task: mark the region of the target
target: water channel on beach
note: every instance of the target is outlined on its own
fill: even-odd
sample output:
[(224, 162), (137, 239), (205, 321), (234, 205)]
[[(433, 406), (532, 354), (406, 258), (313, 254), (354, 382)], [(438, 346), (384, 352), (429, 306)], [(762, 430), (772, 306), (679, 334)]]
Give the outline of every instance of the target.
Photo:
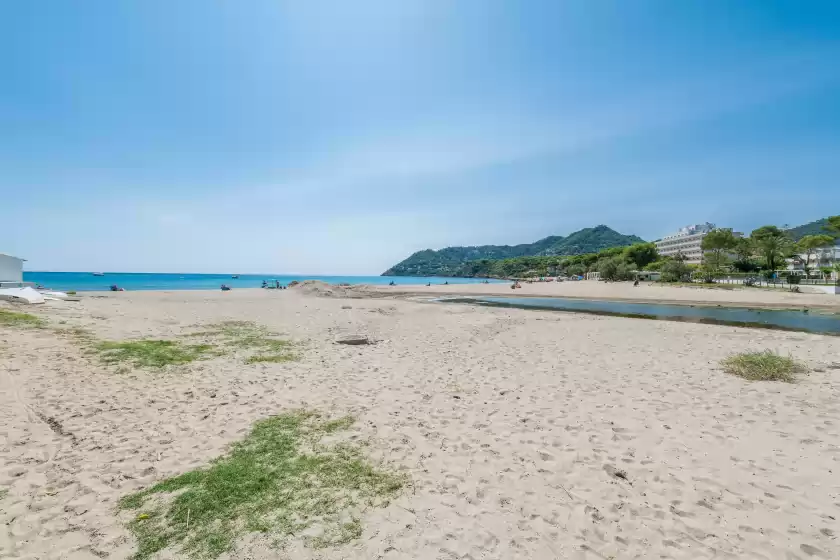
[(840, 335), (840, 316), (802, 310), (781, 310), (699, 305), (683, 305), (561, 298), (519, 297), (491, 297), (463, 297), (443, 298), (437, 301), (449, 303), (466, 303), (478, 305), (497, 307), (554, 311), (576, 312), (627, 317), (727, 325)]

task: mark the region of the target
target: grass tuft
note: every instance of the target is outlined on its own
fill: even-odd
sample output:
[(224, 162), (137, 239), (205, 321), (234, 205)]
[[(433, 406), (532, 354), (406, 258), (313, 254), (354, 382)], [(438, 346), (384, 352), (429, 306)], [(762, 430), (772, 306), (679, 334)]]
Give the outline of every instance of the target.
[(137, 560), (149, 558), (165, 548), (176, 547), (179, 552), (195, 558), (214, 558), (230, 550), (239, 536), (251, 532), (260, 532), (274, 537), (281, 546), (285, 539), (297, 537), (316, 548), (343, 544), (359, 537), (362, 532), (361, 521), (353, 515), (365, 506), (383, 506), (400, 491), (406, 481), (405, 477), (376, 469), (364, 459), (358, 446), (342, 444), (329, 447), (319, 443), (322, 436), (349, 428), (353, 421), (350, 417), (329, 421), (312, 412), (298, 411), (268, 418), (256, 423), (247, 437), (233, 446), (229, 454), (214, 461), (209, 467), (189, 472), (163, 481), (143, 491), (124, 497), (119, 504), (120, 509), (133, 511), (134, 518), (127, 524), (138, 540)]
[(117, 342), (109, 341), (97, 343), (94, 348), (99, 352), (103, 361), (108, 364), (127, 363), (140, 367), (160, 368), (169, 365), (181, 365), (212, 355), (213, 346), (208, 344), (186, 345), (176, 341), (158, 340), (141, 340)]
[(24, 328), (39, 328), (44, 326), (45, 322), (43, 319), (32, 314), (16, 312), (3, 309), (0, 309), (0, 326), (4, 326)]
[(254, 352), (251, 356), (246, 359), (246, 364), (261, 363), (280, 363), (298, 360), (299, 356), (293, 352), (294, 344), (289, 341), (276, 338), (277, 334), (255, 323), (247, 321), (227, 321), (207, 326), (207, 330), (190, 334), (194, 337), (204, 337), (214, 339), (221, 339), (223, 344), (231, 348)]
[(769, 351), (741, 353), (730, 356), (721, 362), (724, 371), (748, 380), (763, 381), (775, 381), (794, 382), (796, 373), (805, 373), (807, 369), (805, 365), (788, 356), (783, 356)]
[(297, 354), (291, 353), (283, 353), (279, 354), (259, 354), (248, 357), (245, 361), (246, 364), (265, 363), (282, 363), (299, 360)]
[(61, 335), (64, 335), (82, 342), (90, 342), (95, 338), (92, 332), (82, 327), (75, 326), (77, 327), (63, 327), (57, 328), (55, 332)]

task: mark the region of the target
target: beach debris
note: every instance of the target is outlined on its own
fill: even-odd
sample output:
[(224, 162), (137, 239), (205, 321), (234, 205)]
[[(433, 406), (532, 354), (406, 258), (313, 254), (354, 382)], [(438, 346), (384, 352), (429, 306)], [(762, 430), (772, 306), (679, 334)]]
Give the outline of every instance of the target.
[(604, 520), (604, 516), (600, 512), (596, 506), (587, 505), (584, 509), (585, 513), (590, 514), (593, 522), (597, 523)]
[(359, 334), (349, 334), (337, 337), (335, 341), (337, 344), (352, 345), (368, 345), (376, 343), (374, 340), (365, 335)]
[(61, 423), (53, 417), (44, 414), (40, 412), (36, 412), (36, 414), (41, 421), (48, 425), (51, 430), (57, 435), (70, 438), (75, 444), (76, 440), (75, 435), (70, 432), (66, 431)]
[(11, 301), (15, 303), (32, 304), (41, 304), (45, 303), (45, 299), (42, 294), (30, 287), (26, 287), (22, 288), (8, 288), (0, 289), (0, 299)]
[(341, 309), (352, 309), (352, 306), (348, 305), (345, 305), (341, 306)]
[(612, 477), (621, 479), (629, 481), (626, 471), (619, 469), (614, 466), (609, 464), (605, 464), (603, 468), (606, 473)]

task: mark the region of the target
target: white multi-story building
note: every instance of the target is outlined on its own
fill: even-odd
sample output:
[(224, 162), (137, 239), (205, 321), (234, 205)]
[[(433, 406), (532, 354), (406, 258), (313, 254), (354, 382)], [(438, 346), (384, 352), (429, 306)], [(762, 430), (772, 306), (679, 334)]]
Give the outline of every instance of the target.
[(683, 256), (687, 264), (698, 264), (702, 263), (703, 257), (703, 251), (701, 247), (702, 239), (710, 232), (716, 228), (715, 224), (708, 223), (689, 225), (684, 227), (674, 234), (666, 236), (655, 242), (659, 255), (675, 257), (679, 254)]
[[(655, 242), (659, 255), (664, 256), (676, 257), (678, 255), (682, 255), (687, 264), (701, 264), (703, 260), (702, 239), (710, 232), (717, 228), (714, 224), (707, 222), (703, 224), (688, 225), (682, 228), (677, 232), (673, 234), (656, 241)], [(743, 233), (733, 232), (733, 236), (742, 237)]]
[[(817, 275), (820, 268), (831, 267), (836, 263), (840, 263), (840, 239), (838, 239), (834, 246), (816, 249), (810, 256), (810, 266), (812, 275)], [(808, 262), (808, 255), (803, 253), (796, 255), (792, 258), (787, 259), (787, 269), (791, 271), (800, 271), (804, 272), (806, 262)], [(832, 277), (837, 279), (837, 273), (832, 270)]]

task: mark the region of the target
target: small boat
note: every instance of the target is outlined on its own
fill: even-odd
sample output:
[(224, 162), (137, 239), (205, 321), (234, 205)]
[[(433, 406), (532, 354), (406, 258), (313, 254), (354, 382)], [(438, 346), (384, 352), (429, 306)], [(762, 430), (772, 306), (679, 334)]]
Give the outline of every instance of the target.
[(21, 288), (14, 288), (0, 289), (0, 300), (8, 300), (16, 303), (37, 304), (41, 304), (45, 303), (45, 299), (42, 294), (30, 287), (25, 287)]
[(230, 278), (235, 279), (239, 279), (239, 275), (232, 275), (232, 277)]
[(97, 277), (101, 277), (106, 275), (102, 272), (93, 272), (92, 275)]

